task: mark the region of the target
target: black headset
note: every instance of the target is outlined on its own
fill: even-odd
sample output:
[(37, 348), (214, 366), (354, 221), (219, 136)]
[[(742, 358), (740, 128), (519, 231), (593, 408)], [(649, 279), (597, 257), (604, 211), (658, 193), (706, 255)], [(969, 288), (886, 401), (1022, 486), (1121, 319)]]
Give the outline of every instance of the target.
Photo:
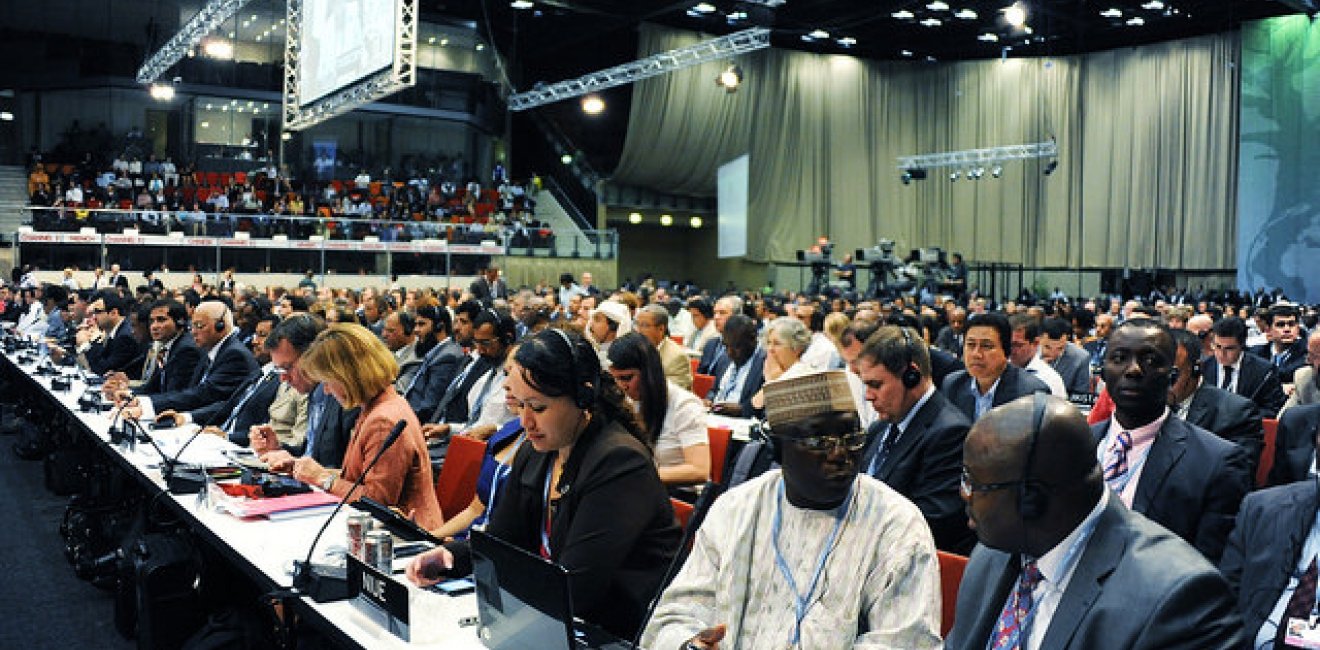
[(225, 323), (225, 316), (229, 316), (231, 313), (228, 305), (222, 302), (225, 310), (221, 317), (215, 320), (213, 324), (214, 330), (217, 332), (223, 332), (226, 326)]
[(573, 398), (575, 406), (583, 411), (593, 408), (597, 399), (596, 382), (580, 376), (577, 350), (570, 337), (563, 329), (551, 328), (564, 342), (569, 352), (570, 373), (575, 388)]
[[(494, 319), (492, 323), (502, 344), (506, 346), (512, 345), (517, 340), (516, 322), (512, 319), (511, 315), (507, 318), (503, 317), (493, 308), (488, 307), (483, 309)], [(570, 343), (569, 347), (571, 353), (573, 347)]]
[(914, 360), (913, 345), (913, 340), (906, 327), (899, 325), (899, 329), (903, 336), (904, 340), (904, 346), (907, 358), (907, 365), (900, 375), (900, 379), (904, 387), (910, 390), (918, 386), (922, 379), (921, 373)]
[(1018, 511), (1023, 520), (1033, 520), (1043, 516), (1048, 507), (1048, 496), (1039, 482), (1031, 478), (1031, 471), (1038, 440), (1048, 402), (1045, 393), (1034, 393), (1031, 436), (1018, 489)]

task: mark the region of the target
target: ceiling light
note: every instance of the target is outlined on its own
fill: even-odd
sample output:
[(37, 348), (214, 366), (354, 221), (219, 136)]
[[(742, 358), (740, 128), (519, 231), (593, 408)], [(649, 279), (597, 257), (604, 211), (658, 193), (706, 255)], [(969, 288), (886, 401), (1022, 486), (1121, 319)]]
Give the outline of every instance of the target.
[(228, 35), (229, 38), (232, 39), (236, 38), (236, 33), (234, 32), (229, 32)]
[(897, 19), (904, 20), (913, 19), (916, 15), (906, 9), (891, 13), (891, 17)]
[(633, 212), (628, 215), (628, 219), (629, 223), (636, 225), (641, 223), (643, 219), (642, 215), (637, 212)]
[(713, 5), (706, 2), (701, 2), (692, 8), (693, 11), (703, 14), (709, 14), (714, 12), (718, 9)]
[(666, 214), (662, 214), (660, 218), (660, 222), (662, 226), (671, 226), (673, 222), (673, 218), (672, 215)]
[(562, 155), (560, 159), (562, 164), (566, 165), (570, 165), (573, 161), (573, 156), (566, 153)]
[(440, 41), (440, 46), (444, 46), (448, 45), (449, 41), (450, 40), (446, 37), (447, 38), (442, 38)]
[(928, 27), (937, 27), (942, 25), (942, 21), (938, 19), (934, 18), (927, 18), (919, 22), (922, 25)]
[(857, 44), (857, 40), (852, 37), (844, 37), (837, 40), (836, 43), (842, 47), (851, 47)]
[(157, 100), (164, 101), (168, 101), (174, 98), (175, 94), (175, 90), (172, 85), (158, 83), (151, 86), (149, 90), (150, 96)]
[(1165, 4), (1160, 0), (1151, 0), (1141, 5), (1144, 9), (1155, 11), (1160, 10), (1165, 8)]
[(477, 43), (475, 46), (476, 51), (482, 51), (485, 49), (485, 45), (482, 43)]
[(202, 121), (199, 126), (204, 129), (211, 127), (209, 121)]
[(253, 14), (250, 18), (251, 21), (255, 21), (258, 19), (258, 15), (257, 14)]
[(926, 8), (932, 11), (945, 11), (949, 10), (949, 5), (941, 0), (934, 0), (927, 4)]
[(221, 111), (223, 112), (227, 112), (229, 109), (229, 105), (222, 105), (221, 107)]
[(437, 40), (438, 39), (434, 36), (428, 38), (428, 44), (435, 44)]
[(900, 55), (904, 57), (910, 57), (914, 56), (914, 52), (905, 49), (900, 51)]
[(1145, 24), (1144, 18), (1138, 17), (1133, 17), (1126, 21), (1126, 24), (1130, 26), (1140, 26)]
[(968, 8), (964, 8), (954, 14), (955, 17), (964, 20), (974, 20), (978, 18), (977, 12)]
[(529, 0), (514, 0), (509, 4), (512, 8), (521, 10), (530, 9), (534, 7), (534, 3)]
[(811, 38), (816, 39), (828, 39), (830, 36), (829, 32), (822, 29), (816, 29), (808, 34)]
[(1003, 9), (1004, 18), (1009, 24), (1015, 27), (1021, 27), (1026, 24), (1027, 16), (1026, 6), (1019, 2)]
[(743, 79), (743, 72), (739, 65), (734, 64), (729, 66), (716, 77), (715, 84), (725, 89), (727, 93), (732, 93), (736, 91), (740, 85)]
[(691, 228), (701, 228), (703, 224), (703, 219), (699, 216), (692, 216), (689, 221)]
[(210, 39), (205, 42), (203, 46), (203, 52), (211, 58), (228, 60), (233, 58), (234, 49), (232, 43), (226, 40), (220, 39)]
[(262, 35), (258, 34), (255, 38), (256, 41), (261, 41), (263, 37)]
[(961, 173), (960, 170), (954, 170), (949, 173), (949, 180), (952, 182), (956, 182), (959, 178)]
[(990, 33), (984, 33), (978, 36), (978, 40), (985, 42), (998, 42), (999, 38), (996, 34)]
[(285, 141), (291, 140), (292, 136), (291, 132), (286, 131), (281, 134), (281, 139)]
[(205, 103), (205, 109), (208, 110), (212, 110), (213, 106), (211, 103), (207, 103), (206, 105)]
[(1118, 18), (1122, 17), (1123, 13), (1122, 11), (1116, 8), (1112, 7), (1100, 12), (1100, 16), (1107, 18)]
[(590, 94), (583, 97), (581, 101), (581, 105), (583, 112), (589, 115), (600, 115), (605, 109), (605, 101), (598, 95), (594, 94)]
[(735, 11), (730, 13), (726, 15), (727, 20), (731, 22), (735, 22), (745, 20), (749, 17), (746, 11)]

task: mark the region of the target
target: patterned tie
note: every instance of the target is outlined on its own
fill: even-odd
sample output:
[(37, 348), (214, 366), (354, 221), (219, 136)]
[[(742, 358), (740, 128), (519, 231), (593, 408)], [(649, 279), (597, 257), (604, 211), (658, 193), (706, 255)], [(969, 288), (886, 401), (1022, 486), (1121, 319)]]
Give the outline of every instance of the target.
[(1133, 445), (1131, 434), (1126, 431), (1120, 431), (1115, 437), (1105, 455), (1104, 472), (1104, 479), (1111, 488), (1121, 491), (1122, 487), (1114, 485), (1119, 482), (1127, 475), (1129, 468), (1127, 455)]
[(1022, 626), (1033, 608), (1033, 591), (1043, 578), (1034, 560), (1024, 564), (1016, 589), (1007, 601), (995, 626), (992, 650), (1019, 650), (1022, 646)]
[(1306, 570), (1299, 578), (1298, 584), (1287, 604), (1283, 621), (1279, 624), (1275, 642), (1275, 648), (1284, 648), (1293, 647), (1286, 644), (1284, 639), (1287, 635), (1287, 621), (1294, 619), (1307, 620), (1315, 607), (1318, 571), (1316, 558), (1312, 558), (1311, 562)]

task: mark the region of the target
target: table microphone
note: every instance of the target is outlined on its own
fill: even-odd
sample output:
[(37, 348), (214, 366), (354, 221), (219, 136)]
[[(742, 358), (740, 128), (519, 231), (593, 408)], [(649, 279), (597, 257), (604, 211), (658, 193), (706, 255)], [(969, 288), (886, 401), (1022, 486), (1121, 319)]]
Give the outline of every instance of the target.
[(639, 644), (646, 627), (670, 581), (671, 581), (686, 558), (689, 544), (693, 541), (695, 534), (715, 500), (726, 488), (722, 484), (708, 481), (703, 487), (700, 495), (694, 505), (694, 510), (681, 539), (676, 553), (663, 575), (656, 593), (649, 604), (646, 612), (641, 620), (641, 624), (629, 646), (633, 650), (640, 650)]
[(196, 440), (203, 431), (203, 427), (199, 427), (176, 453), (173, 458), (165, 457), (165, 465), (162, 472), (168, 491), (174, 494), (196, 494), (205, 488), (206, 482), (205, 468), (197, 471), (177, 472), (176, 470), (183, 452)]
[(309, 548), (305, 561), (294, 563), (293, 583), (294, 587), (318, 603), (344, 599), (348, 597), (348, 586), (346, 577), (332, 573), (333, 569), (319, 568), (312, 564), (314, 550), (329, 524), (361, 485), (371, 470), (401, 435), (407, 424), (407, 419), (401, 419), (395, 424), (377, 453), (321, 527)]

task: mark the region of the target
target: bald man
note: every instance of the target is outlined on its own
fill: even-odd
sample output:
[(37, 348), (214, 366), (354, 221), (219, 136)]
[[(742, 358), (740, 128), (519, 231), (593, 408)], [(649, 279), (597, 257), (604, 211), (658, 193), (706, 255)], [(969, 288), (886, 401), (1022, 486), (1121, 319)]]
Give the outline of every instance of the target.
[(149, 419), (164, 411), (186, 412), (228, 400), (237, 389), (260, 370), (259, 365), (252, 354), (237, 335), (233, 313), (226, 303), (218, 301), (207, 301), (199, 304), (194, 311), (190, 325), (194, 341), (203, 354), (186, 389), (136, 398), (137, 403), (125, 414)]
[(1236, 648), (1244, 646), (1243, 626), (1225, 579), (1194, 547), (1127, 507), (1105, 488), (1091, 433), (1079, 412), (1062, 400), (1036, 393), (992, 410), (974, 424), (964, 446), (961, 494), (980, 545), (973, 551), (959, 590), (954, 626), (945, 641), (948, 650), (981, 650), (988, 647), (1027, 650), (1081, 648), (1171, 649)]

